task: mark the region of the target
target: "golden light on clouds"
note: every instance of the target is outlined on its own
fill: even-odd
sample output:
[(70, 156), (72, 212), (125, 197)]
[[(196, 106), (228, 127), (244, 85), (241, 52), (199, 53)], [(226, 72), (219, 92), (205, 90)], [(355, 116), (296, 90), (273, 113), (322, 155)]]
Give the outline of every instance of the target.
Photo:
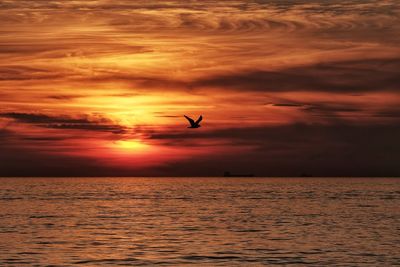
[[(215, 157), (228, 166), (241, 159), (226, 159), (226, 155), (235, 150), (250, 154), (243, 166), (250, 166), (251, 159), (268, 158), (258, 154), (266, 147), (279, 155), (286, 154), (287, 148), (272, 144), (267, 136), (273, 129), (303, 125), (318, 127), (393, 125), (398, 124), (400, 98), (398, 92), (399, 87), (400, 51), (400, 4), (396, 1), (267, 1), (261, 0), (239, 1), (153, 1), (141, 3), (127, 0), (113, 1), (98, 0), (82, 1), (64, 1), (8, 0), (0, 2), (0, 18), (2, 25), (0, 32), (0, 118), (3, 143), (16, 155), (25, 149), (43, 159), (50, 153), (61, 156), (82, 157), (112, 164), (114, 159), (137, 171), (151, 158), (151, 166), (160, 166), (156, 174), (172, 171), (172, 164), (194, 162), (203, 164), (208, 157)], [(205, 117), (203, 127), (194, 132), (188, 129), (183, 114), (196, 117), (201, 114)], [(292, 152), (304, 151), (303, 144), (292, 145)]]
[(116, 149), (126, 152), (131, 153), (140, 153), (144, 152), (149, 151), (150, 148), (151, 147), (143, 142), (136, 140), (118, 140), (113, 143)]

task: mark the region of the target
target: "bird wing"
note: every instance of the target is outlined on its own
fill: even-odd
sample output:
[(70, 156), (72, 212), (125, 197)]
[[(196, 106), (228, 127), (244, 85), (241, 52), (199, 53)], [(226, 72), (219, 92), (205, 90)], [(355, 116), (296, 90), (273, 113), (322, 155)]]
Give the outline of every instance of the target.
[(196, 122), (194, 123), (199, 124), (202, 120), (203, 118), (201, 114), (200, 116)]
[(183, 116), (188, 120), (191, 125), (191, 126), (195, 125), (195, 124), (194, 120), (189, 117), (185, 115)]

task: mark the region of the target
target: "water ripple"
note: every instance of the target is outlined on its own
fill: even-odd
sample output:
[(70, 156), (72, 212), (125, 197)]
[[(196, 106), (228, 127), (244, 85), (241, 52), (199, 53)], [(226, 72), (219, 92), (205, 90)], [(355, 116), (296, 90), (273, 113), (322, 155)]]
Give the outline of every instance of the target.
[(267, 179), (259, 178), (230, 180), (217, 178), (180, 179), (124, 178), (90, 180), (71, 178), (49, 182), (45, 179), (24, 179), (22, 183), (12, 179), (4, 179), (0, 185), (0, 196), (5, 194), (13, 200), (1, 199), (0, 222), (0, 265), (20, 267), (31, 266), (153, 266), (157, 265), (168, 266), (195, 265), (202, 266), (292, 265), (331, 266), (390, 266), (399, 262), (400, 207), (400, 184), (398, 179), (289, 179)]

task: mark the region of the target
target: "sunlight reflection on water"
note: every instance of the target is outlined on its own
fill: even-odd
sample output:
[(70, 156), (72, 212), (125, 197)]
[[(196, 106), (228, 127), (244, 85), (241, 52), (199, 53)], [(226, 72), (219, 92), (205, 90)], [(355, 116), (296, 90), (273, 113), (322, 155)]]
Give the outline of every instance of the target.
[(218, 266), (296, 265), (339, 266), (359, 265), (366, 266), (384, 266), (400, 264), (400, 180), (396, 179), (290, 178), (79, 178), (5, 178), (0, 180), (0, 266), (78, 266), (152, 265), (179, 266), (183, 265)]

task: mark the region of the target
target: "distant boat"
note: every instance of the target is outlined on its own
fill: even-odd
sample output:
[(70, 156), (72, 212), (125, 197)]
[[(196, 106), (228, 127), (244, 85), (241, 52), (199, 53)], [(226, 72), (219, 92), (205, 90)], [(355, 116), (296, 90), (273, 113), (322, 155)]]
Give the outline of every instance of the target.
[(256, 175), (252, 174), (233, 174), (227, 171), (224, 173), (224, 177), (253, 177)]

